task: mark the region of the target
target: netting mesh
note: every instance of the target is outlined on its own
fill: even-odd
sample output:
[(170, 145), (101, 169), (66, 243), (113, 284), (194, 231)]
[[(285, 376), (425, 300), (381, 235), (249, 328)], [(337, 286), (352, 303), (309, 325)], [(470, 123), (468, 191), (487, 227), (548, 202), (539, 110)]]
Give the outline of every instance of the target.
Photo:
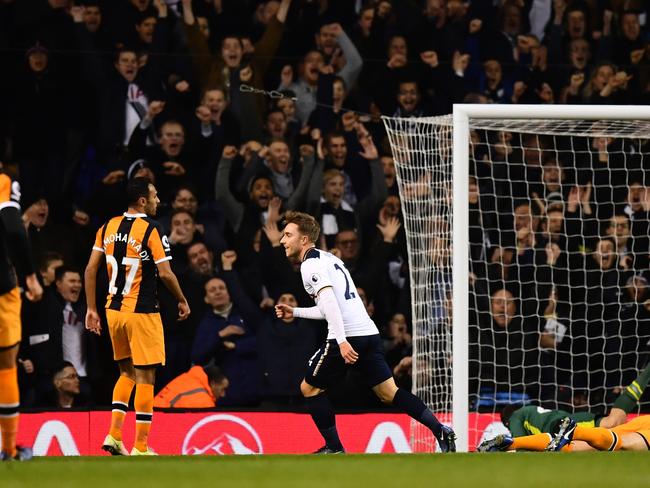
[[(650, 336), (650, 291), (648, 287), (649, 217), (650, 123), (640, 121), (516, 120), (470, 120), (469, 250), (469, 399), (472, 412), (498, 412), (506, 404), (529, 403), (572, 411), (582, 409), (604, 414), (622, 385), (630, 383), (647, 361)], [(385, 119), (396, 166), (408, 242), (411, 280), (413, 290), (414, 390), (436, 412), (451, 412), (451, 315), (450, 311), (452, 232), (452, 120), (449, 116), (425, 119)], [(411, 437), (416, 450), (431, 448), (431, 438), (414, 424)]]
[[(452, 126), (448, 124), (429, 124), (420, 126), (411, 119), (392, 119), (386, 121), (391, 146), (395, 162), (407, 240), (412, 299), (413, 357), (413, 390), (425, 403), (439, 412), (451, 412), (451, 246), (452, 144)], [(411, 439), (414, 450), (430, 450), (433, 444), (429, 431), (413, 421)]]

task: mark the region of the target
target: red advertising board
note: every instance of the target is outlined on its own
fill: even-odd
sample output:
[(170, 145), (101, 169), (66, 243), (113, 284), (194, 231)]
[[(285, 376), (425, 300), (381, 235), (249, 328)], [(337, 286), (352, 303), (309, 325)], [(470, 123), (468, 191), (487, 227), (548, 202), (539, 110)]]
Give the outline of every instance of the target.
[[(292, 413), (242, 412), (226, 412), (213, 411), (196, 413), (171, 413), (155, 412), (149, 443), (160, 455), (286, 454), (310, 453), (322, 446), (322, 440), (309, 415)], [(105, 454), (100, 447), (108, 428), (111, 414), (108, 410), (83, 412), (57, 412), (22, 414), (20, 418), (19, 444), (33, 446), (35, 455), (100, 455)], [(409, 442), (411, 418), (402, 414), (345, 414), (336, 416), (341, 439), (350, 453), (412, 452)], [(470, 414), (470, 426), (476, 426), (470, 434), (469, 443), (471, 450), (480, 441), (484, 431), (497, 423), (496, 416), (489, 414)], [(132, 446), (134, 435), (134, 414), (130, 411), (125, 421), (124, 439), (127, 446)]]

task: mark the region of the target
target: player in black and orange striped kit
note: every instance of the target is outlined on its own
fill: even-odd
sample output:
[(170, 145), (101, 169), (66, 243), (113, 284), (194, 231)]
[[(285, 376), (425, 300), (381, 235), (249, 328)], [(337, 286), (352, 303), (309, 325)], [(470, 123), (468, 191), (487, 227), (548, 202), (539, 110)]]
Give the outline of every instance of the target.
[(119, 363), (120, 375), (113, 391), (113, 400), (111, 426), (102, 448), (113, 455), (128, 455), (122, 441), (122, 426), (132, 391), (135, 385), (136, 437), (131, 455), (151, 455), (156, 454), (148, 446), (147, 441), (152, 419), (154, 394), (155, 368), (165, 362), (164, 336), (157, 298), (157, 277), (161, 279), (178, 301), (179, 320), (184, 320), (190, 314), (190, 309), (169, 263), (171, 256), (169, 243), (160, 226), (151, 216), (155, 216), (159, 201), (155, 187), (146, 178), (136, 177), (129, 182), (127, 192), (129, 207), (127, 212), (110, 220), (99, 229), (85, 273), (85, 287), (87, 299), (86, 328), (98, 334), (102, 331), (96, 303), (96, 277), (101, 261), (105, 259), (109, 276), (109, 294), (106, 301), (106, 317), (114, 353), (114, 359)]
[(17, 353), (21, 337), (21, 297), (17, 282), (16, 272), (25, 276), (25, 295), (31, 301), (38, 301), (42, 295), (42, 289), (34, 271), (29, 243), (21, 218), (20, 207), (20, 188), (18, 182), (12, 182), (8, 175), (0, 172), (0, 430), (2, 437), (0, 460), (26, 460), (31, 458), (31, 448), (16, 446), (19, 412), (19, 393), (16, 363)]

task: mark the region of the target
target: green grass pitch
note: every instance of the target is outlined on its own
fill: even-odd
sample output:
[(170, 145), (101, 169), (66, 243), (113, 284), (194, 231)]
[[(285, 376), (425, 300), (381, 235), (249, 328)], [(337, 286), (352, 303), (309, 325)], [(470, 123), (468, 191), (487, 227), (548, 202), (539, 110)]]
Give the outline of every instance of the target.
[(431, 455), (262, 456), (121, 458), (115, 457), (39, 458), (27, 463), (0, 463), (0, 486), (4, 488), (23, 487), (87, 488), (116, 487), (122, 488), (205, 487), (333, 487), (373, 488), (380, 487), (501, 487), (505, 488), (532, 487), (619, 487), (623, 488), (650, 487), (650, 452), (569, 453), (508, 453)]

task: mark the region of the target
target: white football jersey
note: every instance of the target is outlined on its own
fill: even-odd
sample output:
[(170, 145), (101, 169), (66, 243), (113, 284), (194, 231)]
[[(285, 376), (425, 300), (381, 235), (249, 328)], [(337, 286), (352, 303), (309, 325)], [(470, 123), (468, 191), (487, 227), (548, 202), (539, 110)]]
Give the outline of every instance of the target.
[[(308, 294), (315, 299), (321, 289), (329, 286), (333, 288), (341, 313), (346, 337), (374, 335), (379, 333), (375, 324), (368, 314), (347, 269), (342, 261), (337, 257), (330, 253), (315, 248), (308, 251), (301, 265), (301, 274), (304, 287)], [(327, 339), (335, 339), (331, 329)]]

